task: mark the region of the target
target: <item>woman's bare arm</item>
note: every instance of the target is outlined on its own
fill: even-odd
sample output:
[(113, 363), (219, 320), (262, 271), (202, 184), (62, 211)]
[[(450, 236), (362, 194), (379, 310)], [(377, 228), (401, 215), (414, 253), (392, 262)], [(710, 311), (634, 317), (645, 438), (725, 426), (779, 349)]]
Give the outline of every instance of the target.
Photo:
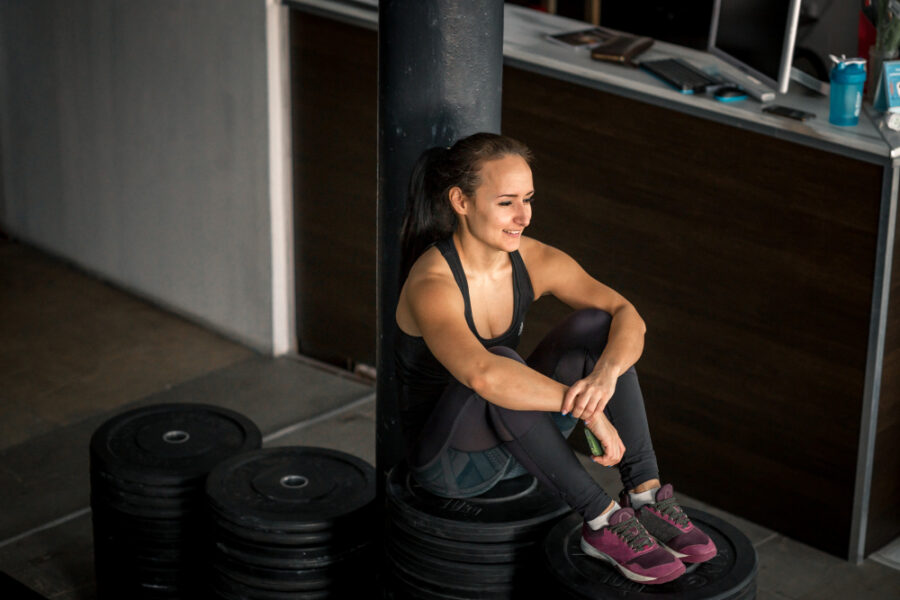
[(643, 349), (646, 326), (634, 306), (619, 293), (590, 276), (576, 261), (560, 250), (531, 239), (523, 239), (522, 254), (526, 262), (536, 295), (551, 294), (575, 309), (596, 308), (606, 311), (613, 317), (607, 344), (590, 375), (572, 385), (564, 396), (563, 411), (588, 421), (601, 412), (614, 392), (617, 378), (640, 359)]
[(485, 349), (468, 327), (464, 315), (464, 303), (460, 292), (448, 270), (448, 274), (426, 273), (409, 279), (401, 297), (430, 351), (456, 379), (488, 401), (515, 410), (560, 411), (568, 387), (516, 361), (494, 354)]

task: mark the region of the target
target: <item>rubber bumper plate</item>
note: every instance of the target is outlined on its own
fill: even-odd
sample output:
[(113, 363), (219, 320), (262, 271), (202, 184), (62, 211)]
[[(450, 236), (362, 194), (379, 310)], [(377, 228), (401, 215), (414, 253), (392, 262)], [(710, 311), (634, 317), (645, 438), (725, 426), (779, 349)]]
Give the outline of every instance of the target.
[(496, 542), (505, 543), (531, 539), (535, 535), (543, 535), (550, 523), (570, 511), (568, 505), (541, 488), (534, 477), (527, 475), (500, 482), (491, 490), (477, 497), (458, 499), (441, 498), (426, 491), (412, 478), (404, 465), (398, 465), (389, 473), (386, 492), (389, 511), (395, 521), (403, 521), (410, 529), (434, 536), (465, 542)]

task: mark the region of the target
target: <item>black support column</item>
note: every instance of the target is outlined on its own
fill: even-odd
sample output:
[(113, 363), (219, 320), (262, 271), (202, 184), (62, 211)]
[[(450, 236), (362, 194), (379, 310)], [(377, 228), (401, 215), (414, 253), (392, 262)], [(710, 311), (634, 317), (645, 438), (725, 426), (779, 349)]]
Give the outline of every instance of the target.
[(393, 361), (393, 349), (396, 332), (394, 313), (399, 292), (400, 249), (399, 237), (410, 171), (420, 153), (430, 146), (447, 146), (460, 137), (480, 131), (499, 132), (501, 119), (503, 0), (380, 0), (379, 11), (377, 281), (377, 358), (376, 463), (381, 491), (385, 473), (403, 457), (405, 445), (399, 421), (398, 390)]

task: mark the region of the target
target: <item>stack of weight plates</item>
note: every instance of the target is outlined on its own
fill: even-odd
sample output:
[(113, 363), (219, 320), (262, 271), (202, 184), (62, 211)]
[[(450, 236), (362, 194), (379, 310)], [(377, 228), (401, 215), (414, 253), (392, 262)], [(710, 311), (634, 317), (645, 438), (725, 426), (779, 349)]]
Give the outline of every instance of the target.
[(386, 490), (388, 519), (386, 544), (390, 594), (396, 599), (504, 599), (529, 597), (540, 583), (540, 545), (549, 529), (570, 510), (566, 504), (543, 490), (530, 474), (498, 483), (492, 490), (478, 497), (459, 499), (440, 498), (425, 491), (410, 476), (405, 466), (399, 465), (389, 474)]
[(373, 597), (376, 563), (372, 555), (372, 533), (376, 524), (375, 505), (375, 471), (366, 461), (342, 452), (315, 447), (285, 447), (256, 451), (224, 461), (210, 473), (206, 488), (210, 519), (210, 586), (216, 598), (228, 600), (299, 600), (327, 598)]
[(674, 598), (681, 600), (752, 600), (756, 595), (757, 555), (749, 539), (732, 525), (708, 513), (685, 507), (685, 511), (695, 525), (701, 528), (715, 542), (718, 554), (708, 561), (700, 564), (686, 564), (687, 572), (677, 579), (663, 584), (646, 585), (627, 579), (616, 569), (607, 563), (586, 555), (580, 548), (582, 521), (579, 515), (573, 515), (559, 522), (548, 534), (544, 544), (545, 566), (556, 581), (554, 598), (606, 600), (648, 600)]
[(261, 433), (248, 418), (230, 410), (201, 404), (160, 404), (132, 410), (109, 420), (94, 432), (90, 445), (91, 499), (98, 596), (101, 600), (176, 598), (194, 597), (202, 579), (201, 549), (205, 538), (203, 484), (211, 468), (225, 458), (261, 447)]

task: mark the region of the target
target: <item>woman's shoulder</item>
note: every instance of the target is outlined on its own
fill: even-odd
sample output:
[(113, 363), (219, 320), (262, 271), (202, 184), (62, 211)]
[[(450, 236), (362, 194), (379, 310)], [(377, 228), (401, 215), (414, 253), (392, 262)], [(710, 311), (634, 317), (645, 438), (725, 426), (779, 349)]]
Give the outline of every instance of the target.
[(519, 252), (530, 277), (535, 298), (541, 297), (554, 287), (555, 283), (560, 277), (565, 278), (564, 274), (571, 273), (571, 269), (574, 262), (567, 254), (552, 246), (534, 239), (522, 236)]
[(422, 316), (422, 308), (427, 307), (429, 313), (441, 312), (443, 306), (457, 310), (463, 303), (461, 294), (448, 264), (436, 247), (431, 247), (422, 254), (413, 265), (400, 293), (396, 315), (397, 323), (404, 332), (412, 336), (421, 336), (421, 330), (415, 314)]
[(448, 277), (452, 277), (452, 272), (449, 265), (438, 247), (433, 245), (424, 251), (420, 257), (414, 262), (410, 270), (407, 280), (408, 283), (419, 283), (430, 280), (436, 279), (440, 280)]
[(449, 265), (438, 248), (432, 245), (413, 264), (401, 291), (401, 295), (405, 300), (432, 302), (435, 294), (442, 295), (448, 294), (455, 296), (458, 291), (453, 274)]
[(551, 246), (531, 237), (522, 236), (519, 249), (519, 253), (528, 268), (538, 268), (544, 265), (548, 260), (552, 260), (552, 256), (556, 249)]

